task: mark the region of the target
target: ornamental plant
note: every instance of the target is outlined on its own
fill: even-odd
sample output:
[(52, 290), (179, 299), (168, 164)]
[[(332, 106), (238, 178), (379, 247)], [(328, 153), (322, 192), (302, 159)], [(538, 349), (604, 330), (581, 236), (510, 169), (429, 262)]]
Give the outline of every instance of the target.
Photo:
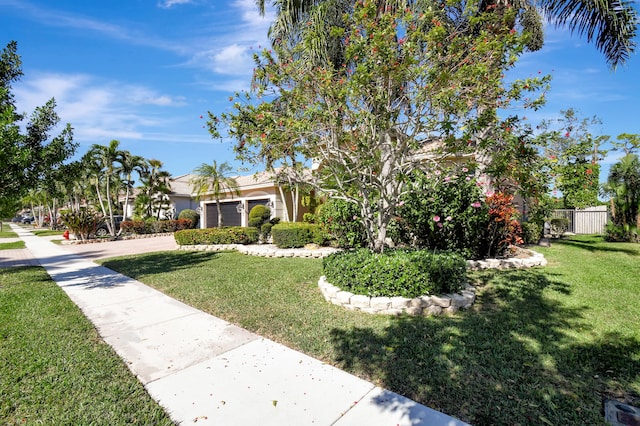
[(500, 192), (497, 192), (486, 197), (486, 202), (488, 206), (489, 222), (486, 237), (489, 249), (487, 253), (487, 257), (498, 257), (506, 254), (509, 248), (513, 245), (523, 244), (521, 225), (517, 220), (518, 212), (513, 203), (513, 195)]
[(474, 172), (466, 167), (461, 166), (457, 168), (438, 170), (428, 174), (421, 171), (414, 172), (411, 176), (411, 186), (413, 190), (405, 195), (400, 202), (397, 209), (399, 230), (397, 243), (443, 251), (455, 251), (467, 258), (472, 259), (481, 257), (489, 251), (485, 236), (489, 223), (488, 206), (484, 201), (481, 186), (474, 177)]
[[(323, 5), (317, 5), (305, 18), (309, 19), (296, 33), (296, 43), (274, 43), (273, 48), (255, 55), (256, 65), (252, 91), (230, 97), (232, 111), (219, 117), (209, 114), (208, 126), (213, 137), (221, 137), (223, 129), (229, 137), (237, 139), (236, 153), (244, 161), (264, 164), (268, 170), (278, 166), (294, 170), (290, 175), (331, 198), (340, 199), (354, 205), (363, 228), (367, 247), (376, 251), (383, 251), (389, 226), (395, 218), (397, 205), (412, 188), (406, 185), (413, 170), (428, 171), (443, 158), (468, 152), (491, 153), (506, 131), (496, 111), (515, 106), (536, 108), (542, 102), (536, 93), (547, 85), (548, 77), (539, 76), (506, 84), (503, 73), (514, 66), (526, 43), (526, 36), (512, 29), (516, 10), (506, 9), (501, 13), (483, 13), (476, 3), (455, 1), (436, 4), (414, 1), (408, 8), (380, 7), (378, 1), (356, 1), (347, 13), (325, 20)], [(301, 158), (314, 159), (320, 166), (312, 173), (300, 173), (296, 168)], [(340, 46), (338, 57), (329, 53), (326, 46)]]

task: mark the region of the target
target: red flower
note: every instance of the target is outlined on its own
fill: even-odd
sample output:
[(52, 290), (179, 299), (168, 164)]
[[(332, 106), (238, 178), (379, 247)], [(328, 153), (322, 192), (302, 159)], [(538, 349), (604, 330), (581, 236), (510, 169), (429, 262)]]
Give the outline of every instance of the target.
[(565, 135), (566, 138), (570, 137), (570, 132), (566, 132)]
[(593, 173), (592, 169), (587, 169), (585, 173), (589, 175), (591, 175)]

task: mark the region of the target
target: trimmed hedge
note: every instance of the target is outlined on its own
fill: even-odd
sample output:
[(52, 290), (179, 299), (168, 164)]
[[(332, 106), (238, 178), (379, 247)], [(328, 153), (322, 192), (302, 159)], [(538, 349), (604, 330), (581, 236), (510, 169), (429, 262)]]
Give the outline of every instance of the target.
[(256, 228), (247, 228), (239, 227), (208, 228), (204, 229), (187, 229), (179, 231), (173, 235), (178, 245), (205, 245), (228, 244), (252, 244), (258, 242), (259, 232)]
[(428, 250), (409, 250), (405, 249), (387, 250), (383, 253), (375, 253), (368, 249), (357, 249), (355, 250), (335, 253), (323, 259), (324, 274), (327, 281), (345, 291), (373, 297), (399, 297), (413, 298), (425, 295), (445, 294), (460, 291), (466, 281), (466, 260), (461, 256), (451, 252), (434, 253)]
[(192, 225), (192, 221), (188, 219), (180, 219), (176, 220), (164, 220), (160, 221), (152, 220), (145, 220), (123, 221), (120, 226), (124, 234), (142, 234), (165, 233), (169, 233), (190, 228)]
[(279, 248), (298, 248), (303, 247), (307, 244), (312, 243), (316, 243), (320, 244), (322, 240), (318, 226), (307, 223), (294, 222), (292, 223), (280, 223), (271, 227), (271, 234), (273, 239), (273, 243)]

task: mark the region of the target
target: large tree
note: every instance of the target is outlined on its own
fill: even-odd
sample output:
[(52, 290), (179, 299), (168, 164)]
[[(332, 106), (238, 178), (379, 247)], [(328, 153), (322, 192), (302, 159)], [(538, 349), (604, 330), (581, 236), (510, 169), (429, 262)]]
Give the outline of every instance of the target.
[[(233, 112), (222, 116), (231, 136), (239, 140), (237, 151), (241, 158), (273, 165), (283, 158), (312, 158), (318, 165), (317, 172), (299, 177), (324, 193), (356, 204), (361, 214), (353, 219), (364, 222), (369, 248), (383, 250), (388, 225), (394, 216), (396, 206), (407, 189), (405, 183), (411, 171), (417, 168), (433, 171), (430, 166), (447, 159), (453, 160), (477, 149), (489, 150), (510, 128), (500, 122), (495, 110), (517, 103), (531, 107), (539, 105), (539, 99), (524, 96), (548, 82), (545, 77), (527, 79), (505, 86), (502, 73), (514, 65), (528, 38), (512, 30), (513, 12), (503, 14), (483, 13), (471, 4), (460, 3), (420, 8), (379, 7), (378, 2), (366, 0), (355, 3), (352, 12), (333, 17), (333, 21), (325, 21), (321, 5), (309, 13), (306, 25), (297, 32), (296, 44), (275, 43), (273, 51), (266, 51), (258, 58), (254, 79), (256, 97), (246, 93), (234, 99)], [(328, 40), (340, 42), (342, 61), (337, 67), (334, 58), (316, 47)], [(213, 136), (219, 136), (218, 117), (210, 116), (209, 124)]]
[[(512, 29), (519, 28), (527, 38), (526, 45), (528, 49), (534, 51), (540, 49), (543, 44), (542, 17), (558, 27), (567, 28), (573, 33), (586, 36), (588, 42), (595, 43), (597, 49), (603, 53), (607, 61), (613, 68), (624, 63), (635, 50), (635, 37), (637, 29), (637, 13), (630, 0), (480, 0), (477, 4), (479, 11), (488, 11), (500, 14), (510, 13), (512, 17), (510, 23)], [(272, 0), (271, 3), (277, 11), (277, 16), (270, 29), (270, 36), (273, 43), (298, 43), (300, 29), (308, 20), (311, 15), (321, 13), (330, 25), (336, 22), (336, 18), (352, 11), (356, 1), (350, 0)], [(408, 7), (419, 11), (427, 7), (436, 8), (446, 3), (441, 1), (409, 0), (374, 0), (380, 10), (388, 7), (404, 9)], [(336, 59), (341, 56), (341, 46), (328, 38), (321, 44), (317, 44), (314, 49), (323, 48)], [(267, 2), (263, 0), (255, 0), (263, 15)], [(469, 31), (474, 32), (475, 28), (467, 27)]]
[(223, 225), (223, 218), (221, 210), (220, 201), (221, 197), (229, 193), (232, 197), (240, 194), (237, 181), (234, 177), (230, 176), (232, 169), (230, 165), (226, 162), (219, 164), (214, 160), (212, 164), (203, 163), (193, 171), (195, 176), (190, 182), (195, 193), (198, 199), (206, 195), (212, 196), (216, 203), (218, 218), (218, 226), (220, 229)]
[[(77, 146), (73, 141), (73, 131), (68, 123), (58, 135), (50, 136), (61, 120), (55, 111), (56, 104), (53, 98), (44, 105), (36, 108), (30, 116), (26, 117), (16, 112), (15, 101), (12, 92), (12, 84), (22, 77), (21, 60), (17, 52), (17, 43), (12, 41), (3, 50), (0, 56), (0, 198), (18, 199), (30, 189), (35, 189), (44, 181), (51, 178), (64, 162), (73, 155)], [(21, 124), (26, 119), (23, 130)]]

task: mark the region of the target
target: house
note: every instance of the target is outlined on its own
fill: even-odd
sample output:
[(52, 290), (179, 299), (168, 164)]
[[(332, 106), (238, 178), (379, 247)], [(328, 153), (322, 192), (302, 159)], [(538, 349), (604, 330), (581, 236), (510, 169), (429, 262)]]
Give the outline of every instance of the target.
[[(227, 192), (220, 200), (220, 205), (224, 226), (248, 226), (249, 213), (254, 206), (262, 204), (271, 208), (272, 217), (279, 217), (283, 222), (296, 221), (302, 221), (303, 216), (308, 210), (302, 206), (298, 200), (296, 209), (294, 207), (295, 192), (289, 191), (276, 183), (275, 172), (259, 172), (252, 175), (239, 176), (235, 178), (238, 185), (240, 196)], [(206, 228), (216, 227), (218, 223), (218, 213), (216, 203), (211, 195), (205, 195), (201, 199), (197, 210), (200, 214), (200, 228)], [(296, 213), (295, 220), (293, 219), (294, 209)]]

